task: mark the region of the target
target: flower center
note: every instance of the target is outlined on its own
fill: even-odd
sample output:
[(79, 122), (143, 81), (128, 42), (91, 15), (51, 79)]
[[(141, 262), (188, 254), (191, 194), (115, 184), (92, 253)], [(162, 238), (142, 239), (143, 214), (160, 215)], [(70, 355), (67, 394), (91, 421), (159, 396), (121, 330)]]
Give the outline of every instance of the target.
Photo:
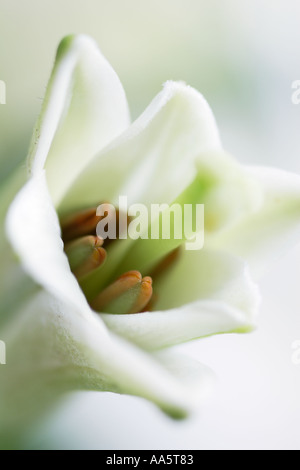
[[(159, 278), (174, 264), (178, 257), (179, 247), (172, 250), (151, 267), (151, 272), (143, 276), (140, 271), (135, 269), (135, 265), (140, 266), (138, 260), (132, 259), (131, 264), (133, 268), (120, 273), (123, 258), (129, 252), (134, 254), (134, 250), (130, 251), (132, 240), (128, 241), (120, 238), (118, 223), (120, 219), (118, 210), (111, 214), (97, 215), (97, 207), (93, 207), (72, 214), (61, 219), (62, 237), (71, 270), (76, 277), (90, 305), (95, 311), (116, 314), (133, 314), (152, 310), (157, 299), (154, 287)], [(100, 221), (111, 216), (115, 218), (118, 237), (104, 239), (97, 236), (97, 227)], [(120, 215), (127, 220), (126, 230), (130, 221), (126, 213)]]

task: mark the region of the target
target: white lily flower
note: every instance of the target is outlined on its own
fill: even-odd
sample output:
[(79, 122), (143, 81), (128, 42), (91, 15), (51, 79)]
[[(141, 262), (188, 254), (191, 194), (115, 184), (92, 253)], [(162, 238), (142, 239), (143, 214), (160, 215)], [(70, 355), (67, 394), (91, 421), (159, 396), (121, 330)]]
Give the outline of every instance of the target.
[[(8, 436), (27, 426), (29, 421), (66, 392), (74, 390), (102, 390), (135, 395), (150, 400), (173, 417), (183, 417), (197, 406), (207, 391), (211, 375), (206, 367), (188, 358), (178, 357), (166, 347), (213, 334), (250, 331), (255, 327), (260, 298), (257, 284), (257, 268), (266, 268), (272, 256), (290, 246), (300, 232), (300, 177), (273, 169), (243, 167), (223, 151), (213, 115), (206, 101), (198, 92), (182, 83), (168, 82), (142, 115), (131, 125), (125, 93), (117, 76), (90, 38), (81, 35), (66, 38), (60, 46), (30, 150), (28, 162), (29, 177), (10, 205), (5, 222), (7, 242), (2, 234), (3, 281), (0, 320), (0, 338), (7, 346), (7, 366), (0, 366), (0, 429)], [(61, 235), (61, 226), (67, 214), (75, 214), (87, 207), (95, 207), (102, 201), (117, 202), (119, 195), (126, 195), (130, 203), (172, 203), (184, 195), (206, 205), (205, 246), (202, 251), (181, 251), (178, 259), (153, 286), (157, 301), (151, 310), (136, 313), (95, 311), (90, 306), (99, 289), (116, 280), (113, 274), (137, 270), (145, 276), (152, 274), (144, 271), (154, 259), (159, 264), (156, 240), (138, 240), (130, 245), (117, 242), (108, 247), (106, 265), (94, 270), (81, 281), (71, 271)], [(13, 191), (10, 187), (1, 193), (4, 207)], [(164, 255), (173, 252), (174, 246), (166, 242), (161, 250)]]

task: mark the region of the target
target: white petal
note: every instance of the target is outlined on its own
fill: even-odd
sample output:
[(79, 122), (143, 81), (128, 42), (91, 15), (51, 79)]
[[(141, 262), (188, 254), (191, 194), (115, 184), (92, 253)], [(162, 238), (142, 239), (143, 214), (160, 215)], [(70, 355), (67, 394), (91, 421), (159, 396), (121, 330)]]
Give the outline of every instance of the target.
[(300, 176), (274, 168), (256, 167), (248, 167), (248, 174), (257, 180), (262, 189), (263, 199), (261, 206), (257, 211), (247, 216), (229, 230), (224, 233), (219, 234), (213, 242), (214, 246), (238, 255), (244, 258), (249, 263), (253, 275), (258, 279), (267, 271), (277, 258), (283, 255), (299, 242), (300, 232)]
[(83, 294), (80, 290), (77, 282), (70, 270), (68, 261), (63, 249), (63, 243), (61, 239), (59, 222), (48, 191), (46, 180), (45, 171), (41, 171), (32, 177), (17, 195), (9, 209), (6, 221), (6, 230), (8, 238), (24, 269), (36, 282), (57, 297), (72, 304), (85, 315), (89, 313), (89, 307)]
[(129, 124), (128, 106), (123, 88), (116, 74), (99, 50), (93, 40), (85, 35), (65, 37), (59, 48), (54, 68), (47, 90), (42, 111), (34, 134), (29, 156), (29, 164), (30, 172), (34, 174), (45, 167), (47, 168), (47, 176), (51, 194), (57, 204), (75, 179), (92, 158), (99, 151), (114, 138), (126, 129)]
[(208, 335), (238, 331), (250, 331), (255, 325), (260, 299), (258, 288), (252, 281), (245, 263), (237, 258), (222, 253), (212, 252), (196, 252), (186, 251), (178, 263), (163, 279), (158, 279), (157, 286), (154, 279), (154, 292), (158, 294), (157, 310), (133, 315), (116, 315), (102, 314), (101, 317), (110, 329), (147, 349), (155, 349), (169, 346)]
[(103, 200), (117, 203), (119, 195), (129, 196), (129, 202), (149, 203), (162, 202), (168, 203), (173, 201), (192, 179), (195, 174), (195, 159), (201, 152), (217, 150), (221, 148), (218, 131), (212, 112), (204, 98), (195, 90), (181, 83), (167, 82), (163, 89), (144, 112), (123, 135), (94, 159), (73, 185), (62, 205), (62, 209), (67, 210), (75, 206), (94, 204)]

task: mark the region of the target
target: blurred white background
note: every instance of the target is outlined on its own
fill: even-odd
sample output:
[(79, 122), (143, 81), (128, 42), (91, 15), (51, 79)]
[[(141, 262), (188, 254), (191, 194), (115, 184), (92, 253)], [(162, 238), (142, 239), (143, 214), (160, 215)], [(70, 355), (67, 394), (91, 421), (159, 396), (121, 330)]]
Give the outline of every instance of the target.
[[(104, 54), (116, 70), (125, 88), (134, 119), (161, 89), (162, 83), (169, 79), (183, 80), (203, 93), (214, 111), (225, 148), (243, 162), (269, 165), (300, 172), (300, 105), (291, 104), (292, 82), (300, 78), (300, 4), (298, 0), (166, 0), (59, 0), (29, 0), (21, 2), (16, 0), (0, 0), (0, 79), (7, 83), (7, 104), (0, 107), (0, 184), (25, 156), (59, 41), (65, 34), (82, 32), (94, 36)], [(148, 449), (300, 449), (299, 425), (300, 417), (300, 366), (292, 363), (292, 343), (300, 337), (300, 246), (278, 262), (261, 284), (263, 300), (258, 329), (250, 335), (229, 335), (210, 338), (179, 347), (185, 352), (197, 358), (214, 370), (217, 377), (216, 389), (198, 415), (185, 422), (172, 422), (144, 400), (107, 394), (83, 393), (66, 400), (51, 418), (48, 427), (39, 429), (31, 438), (32, 447), (51, 448)]]

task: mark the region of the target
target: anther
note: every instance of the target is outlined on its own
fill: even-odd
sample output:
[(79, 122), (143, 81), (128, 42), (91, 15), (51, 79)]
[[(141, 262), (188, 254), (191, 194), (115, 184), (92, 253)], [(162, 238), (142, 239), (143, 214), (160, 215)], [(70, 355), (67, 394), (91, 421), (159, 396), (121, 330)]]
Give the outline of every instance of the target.
[(87, 236), (76, 239), (74, 242), (69, 242), (65, 247), (65, 251), (68, 257), (69, 262), (71, 269), (75, 276), (79, 279), (83, 277), (99, 267), (103, 264), (106, 258), (106, 252), (104, 248), (102, 248), (103, 241), (97, 237), (93, 236)]
[(142, 275), (137, 271), (129, 271), (121, 276), (114, 282), (102, 291), (91, 303), (91, 307), (98, 312), (121, 314), (131, 314), (141, 312), (151, 299), (152, 293), (152, 279), (149, 277), (142, 278)]

